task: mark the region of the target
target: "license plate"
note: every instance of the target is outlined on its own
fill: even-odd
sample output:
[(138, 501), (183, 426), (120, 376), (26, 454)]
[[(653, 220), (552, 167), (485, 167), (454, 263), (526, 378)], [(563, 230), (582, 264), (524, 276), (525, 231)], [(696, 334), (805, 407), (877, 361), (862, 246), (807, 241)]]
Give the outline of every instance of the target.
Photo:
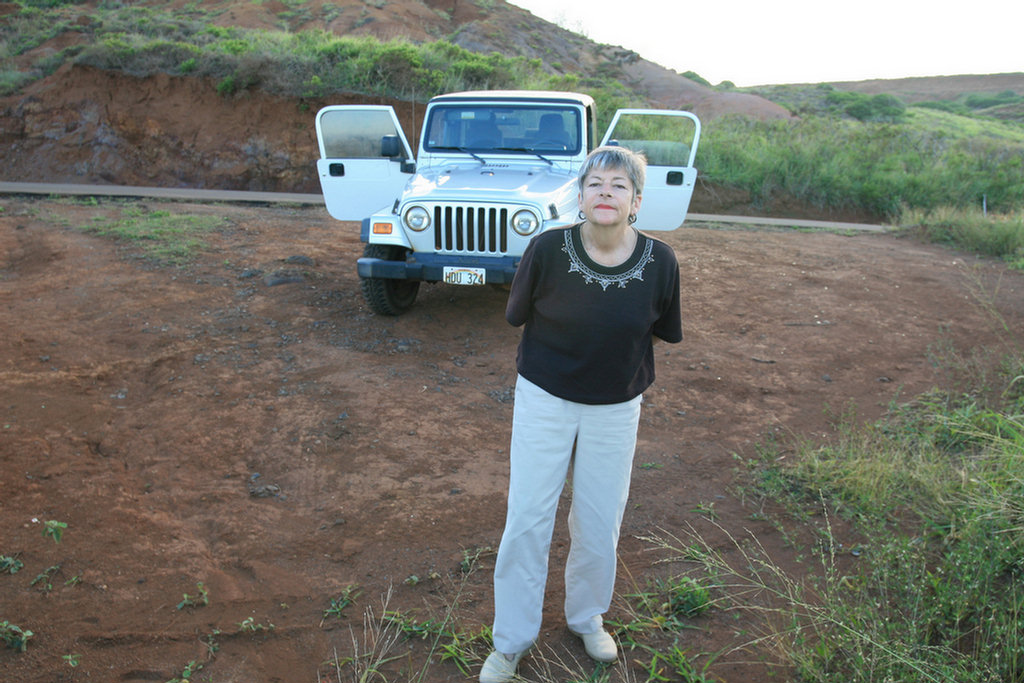
[(461, 267), (443, 267), (443, 274), (444, 282), (448, 284), (475, 286), (484, 285), (486, 280), (486, 272), (484, 268)]

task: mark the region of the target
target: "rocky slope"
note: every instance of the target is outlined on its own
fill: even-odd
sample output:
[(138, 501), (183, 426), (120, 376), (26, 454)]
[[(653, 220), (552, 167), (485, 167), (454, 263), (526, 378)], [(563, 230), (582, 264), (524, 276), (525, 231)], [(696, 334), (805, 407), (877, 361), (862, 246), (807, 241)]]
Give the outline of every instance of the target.
[[(144, 78), (67, 63), (55, 73), (24, 88), (22, 92), (0, 99), (0, 151), (6, 162), (0, 170), (0, 180), (154, 185), (222, 189), (317, 192), (314, 162), (317, 154), (312, 114), (323, 104), (381, 99), (340, 94), (320, 100), (296, 100), (250, 90), (233, 97), (218, 96), (213, 83), (201, 79), (161, 74)], [(654, 106), (691, 108), (705, 118), (732, 111), (759, 117), (789, 117), (784, 108), (752, 95), (720, 94), (618, 47), (595, 44), (501, 0), (484, 5), (456, 0), (392, 0), (386, 3), (308, 1), (297, 11), (282, 2), (203, 2), (204, 17), (219, 25), (295, 31), (321, 29), (344, 35), (372, 35), (381, 39), (404, 38), (418, 42), (445, 38), (471, 50), (539, 58), (552, 73), (591, 73), (612, 64), (621, 79), (648, 96)], [(16, 67), (25, 70), (69, 47), (88, 41), (93, 2), (74, 6), (81, 13), (72, 28), (16, 58)], [(411, 133), (416, 106), (410, 103), (393, 102)], [(1, 3), (0, 22), (13, 20), (19, 7), (13, 3)], [(140, 3), (144, 5), (185, 7), (185, 1)]]

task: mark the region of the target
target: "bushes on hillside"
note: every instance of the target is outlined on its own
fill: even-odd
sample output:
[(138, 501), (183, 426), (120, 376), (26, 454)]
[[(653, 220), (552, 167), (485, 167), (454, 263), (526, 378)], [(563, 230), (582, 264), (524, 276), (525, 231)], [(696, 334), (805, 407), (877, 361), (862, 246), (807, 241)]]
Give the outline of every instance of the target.
[(826, 210), (861, 210), (883, 217), (894, 217), (906, 207), (980, 206), (983, 199), (991, 210), (1008, 211), (1024, 205), (1024, 135), (994, 123), (991, 132), (958, 133), (944, 119), (932, 120), (920, 113), (904, 124), (862, 123), (819, 117), (788, 121), (756, 121), (741, 117), (725, 117), (706, 127), (698, 161), (704, 180), (748, 191), (753, 202), (767, 206), (785, 195)]

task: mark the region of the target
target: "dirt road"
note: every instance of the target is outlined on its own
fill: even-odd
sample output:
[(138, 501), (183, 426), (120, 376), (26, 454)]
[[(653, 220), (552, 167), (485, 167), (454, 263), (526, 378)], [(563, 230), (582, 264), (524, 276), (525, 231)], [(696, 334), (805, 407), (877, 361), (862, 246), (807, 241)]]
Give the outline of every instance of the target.
[[(211, 202), (236, 202), (277, 204), (286, 203), (319, 206), (323, 204), (323, 194), (301, 193), (233, 191), (229, 190), (199, 190), (191, 188), (175, 188), (52, 183), (14, 182), (0, 181), (0, 194), (25, 195), (145, 198)], [(822, 230), (884, 232), (890, 228), (881, 224), (771, 217), (720, 215), (690, 213), (687, 219), (693, 222), (750, 226), (817, 229)]]

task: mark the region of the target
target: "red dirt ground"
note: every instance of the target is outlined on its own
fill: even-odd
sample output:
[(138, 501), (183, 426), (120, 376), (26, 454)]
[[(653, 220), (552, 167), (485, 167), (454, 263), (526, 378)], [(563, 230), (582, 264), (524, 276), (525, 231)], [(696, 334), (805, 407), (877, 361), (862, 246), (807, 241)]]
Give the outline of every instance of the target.
[[(24, 653), (0, 649), (0, 680), (13, 683), (169, 681), (193, 660), (205, 665), (192, 681), (303, 682), (339, 679), (330, 660), (370, 648), (363, 610), (394, 610), (417, 619), (442, 619), (450, 606), (460, 628), (473, 631), (489, 622), (493, 557), (503, 522), (516, 331), (503, 321), (504, 291), (488, 288), (426, 287), (413, 311), (398, 319), (374, 316), (362, 301), (353, 263), (361, 251), (356, 225), (333, 222), (321, 208), (146, 202), (147, 208), (224, 216), (230, 227), (210, 236), (210, 247), (186, 267), (155, 266), (122, 244), (76, 230), (140, 204), (0, 198), (0, 407), (0, 555), (17, 556), (25, 568), (0, 577), (0, 618), (35, 632)], [(1017, 339), (1024, 327), (1024, 275), (994, 263), (894, 236), (736, 230), (694, 223), (663, 237), (677, 250), (682, 271), (686, 340), (658, 348), (658, 380), (647, 395), (622, 545), (620, 595), (646, 589), (648, 580), (687, 569), (682, 563), (661, 564), (645, 536), (663, 529), (682, 534), (689, 528), (731, 557), (729, 535), (753, 534), (774, 561), (798, 577), (814, 570), (805, 548), (779, 529), (780, 517), (739, 492), (746, 460), (774, 435), (829, 439), (835, 413), (854, 411), (862, 421), (879, 416), (887, 405), (948, 381), (932, 360), (996, 351), (1008, 340), (986, 308), (993, 303)], [(557, 527), (541, 653), (525, 661), (530, 677), (541, 660), (587, 660), (560, 618), (561, 570), (567, 543), (564, 521)], [(712, 653), (748, 642), (757, 626), (741, 613), (714, 608), (678, 637), (690, 654)], [(425, 663), (429, 640), (398, 642), (387, 679), (465, 680), (451, 662)], [(724, 682), (763, 680), (771, 653), (743, 650), (721, 654), (708, 673)], [(340, 619), (323, 613), (349, 584), (362, 592)], [(645, 680), (635, 651), (614, 667), (613, 679)], [(199, 581), (209, 590), (208, 606), (176, 608), (185, 593), (197, 597)], [(46, 519), (68, 523), (59, 545), (41, 533)], [(32, 580), (53, 566), (50, 591)], [(481, 557), (469, 574), (459, 568), (467, 554)], [(645, 642), (666, 646), (672, 636), (650, 633)], [(240, 625), (249, 619), (272, 630), (247, 631)], [(621, 597), (609, 617), (628, 618)], [(74, 669), (63, 656), (80, 655)]]

